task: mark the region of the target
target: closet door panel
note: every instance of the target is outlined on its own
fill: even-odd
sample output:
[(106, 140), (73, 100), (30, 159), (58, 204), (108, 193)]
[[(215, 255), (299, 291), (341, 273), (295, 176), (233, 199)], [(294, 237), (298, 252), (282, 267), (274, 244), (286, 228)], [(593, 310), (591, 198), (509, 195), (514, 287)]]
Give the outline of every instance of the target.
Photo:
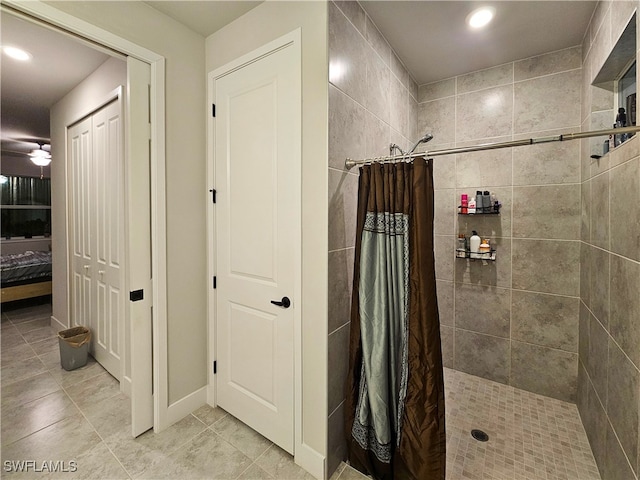
[(72, 326), (82, 325), (91, 327), (92, 316), (91, 307), (91, 288), (93, 271), (91, 267), (93, 262), (90, 223), (94, 203), (91, 194), (93, 152), (91, 146), (91, 119), (88, 118), (70, 127), (67, 136), (70, 172), (69, 191), (72, 206), (69, 217), (70, 222), (70, 264), (72, 283)]
[(93, 145), (95, 169), (94, 189), (96, 208), (95, 222), (96, 274), (95, 287), (97, 291), (96, 298), (96, 314), (94, 354), (97, 360), (115, 377), (121, 379), (121, 351), (119, 325), (123, 318), (123, 300), (121, 292), (121, 269), (122, 231), (121, 224), (123, 217), (122, 140), (122, 129), (119, 102), (112, 102), (93, 115)]

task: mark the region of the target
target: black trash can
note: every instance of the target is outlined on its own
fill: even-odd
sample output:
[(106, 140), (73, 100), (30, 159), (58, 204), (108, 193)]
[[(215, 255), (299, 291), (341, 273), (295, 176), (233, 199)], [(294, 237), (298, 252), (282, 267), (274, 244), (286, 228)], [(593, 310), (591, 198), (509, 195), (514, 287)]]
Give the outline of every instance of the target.
[(84, 366), (87, 364), (89, 344), (91, 339), (91, 333), (89, 329), (83, 326), (80, 326), (58, 332), (61, 365), (65, 370), (70, 371)]

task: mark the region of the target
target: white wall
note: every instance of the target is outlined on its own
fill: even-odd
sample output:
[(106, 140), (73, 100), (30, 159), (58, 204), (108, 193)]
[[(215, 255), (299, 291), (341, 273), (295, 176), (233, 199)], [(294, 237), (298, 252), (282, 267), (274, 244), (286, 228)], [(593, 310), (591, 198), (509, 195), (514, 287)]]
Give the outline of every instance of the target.
[(206, 238), (205, 231), (206, 170), (205, 165), (205, 103), (204, 38), (142, 2), (62, 2), (46, 2), (52, 7), (83, 20), (163, 56), (166, 60), (165, 83), (166, 90), (165, 103), (166, 122), (165, 126), (167, 237), (167, 294), (168, 380), (168, 403), (173, 404), (205, 386), (207, 381), (206, 318), (206, 295), (207, 291), (205, 251)]
[(302, 290), (302, 350), (303, 354), (302, 433), (302, 442), (322, 457), (326, 456), (327, 404), (327, 186), (328, 91), (327, 32), (327, 6), (325, 2), (265, 2), (206, 39), (206, 71), (210, 72), (243, 55), (297, 28), (301, 28), (302, 38)]

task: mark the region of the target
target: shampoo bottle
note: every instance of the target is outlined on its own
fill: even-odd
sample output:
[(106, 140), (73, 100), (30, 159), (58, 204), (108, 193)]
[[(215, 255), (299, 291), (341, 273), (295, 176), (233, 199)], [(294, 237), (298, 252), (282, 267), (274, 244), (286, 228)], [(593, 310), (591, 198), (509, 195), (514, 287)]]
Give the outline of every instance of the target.
[(486, 213), (491, 213), (492, 207), (491, 196), (490, 191), (484, 191), (483, 194), (483, 213), (488, 214)]
[(465, 235), (463, 234), (459, 234), (458, 237), (458, 243), (457, 252), (456, 256), (459, 258), (466, 258), (467, 243), (467, 239)]
[(477, 231), (473, 230), (472, 235), (469, 240), (470, 254), (470, 258), (479, 258), (479, 249), (481, 241), (480, 237), (478, 235)]
[(475, 214), (476, 212), (476, 198), (472, 196), (469, 200), (468, 203), (468, 214)]

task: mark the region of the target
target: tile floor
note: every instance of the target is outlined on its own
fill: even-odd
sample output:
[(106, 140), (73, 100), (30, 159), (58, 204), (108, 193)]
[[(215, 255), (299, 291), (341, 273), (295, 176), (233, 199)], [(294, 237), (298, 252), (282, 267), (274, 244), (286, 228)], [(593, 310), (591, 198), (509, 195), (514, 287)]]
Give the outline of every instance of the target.
[[(1, 327), (1, 425), (2, 475), (18, 478), (84, 478), (107, 479), (148, 478), (273, 479), (292, 480), (313, 478), (293, 463), (291, 456), (219, 408), (204, 406), (160, 434), (148, 432), (135, 439), (130, 437), (129, 401), (119, 390), (118, 382), (90, 357), (88, 365), (68, 373), (60, 367), (56, 332), (49, 327), (50, 304), (3, 311)], [(446, 369), (447, 427), (447, 479), (460, 479), (566, 479), (587, 480), (600, 478), (575, 405), (533, 394), (451, 370)], [(70, 473), (7, 472), (7, 461), (32, 460), (43, 470), (43, 462), (61, 460), (68, 462), (57, 467), (70, 467), (70, 458), (76, 462), (77, 471)], [(331, 480), (355, 480), (367, 478), (343, 463)], [(468, 434), (473, 427), (484, 430), (491, 437), (487, 443), (477, 442)]]
[[(160, 434), (148, 432), (135, 439), (130, 437), (130, 410), (128, 398), (120, 392), (118, 382), (90, 357), (85, 367), (69, 372), (63, 370), (60, 365), (57, 332), (50, 327), (51, 305), (40, 305), (20, 309), (3, 311), (0, 334), (1, 346), (1, 437), (2, 476), (14, 478), (91, 478), (95, 479), (162, 478), (252, 479), (313, 480), (311, 476), (294, 464), (291, 456), (219, 408), (202, 407)], [(77, 472), (52, 474), (28, 472), (7, 472), (7, 461), (34, 460), (41, 471), (44, 461), (65, 460), (67, 465), (58, 465), (71, 470), (70, 459), (76, 460)], [(340, 478), (346, 480), (350, 479), (349, 473), (360, 475), (349, 468)]]

